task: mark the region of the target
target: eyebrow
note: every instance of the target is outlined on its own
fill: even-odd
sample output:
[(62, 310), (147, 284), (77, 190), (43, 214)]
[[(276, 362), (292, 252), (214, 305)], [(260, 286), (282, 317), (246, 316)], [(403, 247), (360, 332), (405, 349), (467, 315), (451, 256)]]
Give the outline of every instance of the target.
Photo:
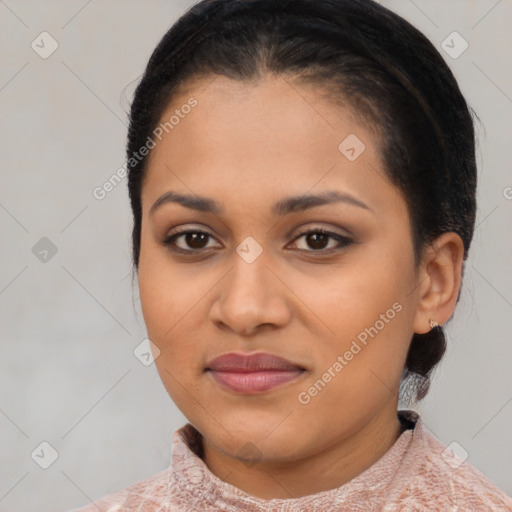
[[(274, 215), (283, 216), (293, 213), (304, 211), (308, 209), (328, 204), (341, 202), (367, 210), (374, 211), (370, 207), (360, 200), (349, 194), (336, 191), (327, 191), (319, 194), (309, 194), (289, 197), (279, 201), (273, 205), (272, 212)], [(152, 214), (161, 206), (168, 203), (177, 203), (187, 208), (197, 210), (206, 213), (212, 213), (218, 215), (224, 212), (223, 207), (217, 202), (210, 198), (194, 195), (183, 194), (171, 191), (169, 191), (158, 198), (151, 207), (149, 213)]]

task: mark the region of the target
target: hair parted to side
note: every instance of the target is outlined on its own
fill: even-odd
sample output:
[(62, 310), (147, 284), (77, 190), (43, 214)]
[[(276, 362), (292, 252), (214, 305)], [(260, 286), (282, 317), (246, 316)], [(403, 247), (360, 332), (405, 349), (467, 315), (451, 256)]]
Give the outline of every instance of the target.
[[(423, 249), (439, 234), (452, 231), (460, 235), (464, 245), (466, 261), (473, 234), (476, 210), (476, 178), (475, 139), (472, 115), (452, 73), (440, 54), (423, 34), (398, 15), (371, 0), (203, 0), (191, 7), (166, 33), (152, 54), (132, 101), (127, 147), (129, 193), (134, 220), (132, 237), (134, 267), (138, 269), (141, 228), (141, 192), (147, 158), (133, 158), (159, 123), (164, 111), (180, 88), (190, 85), (196, 80), (221, 75), (235, 80), (256, 82), (266, 74), (285, 76), (299, 83), (312, 84), (329, 94), (329, 100), (354, 110), (361, 120), (371, 123), (379, 131), (379, 149), (384, 168), (390, 179), (402, 192), (410, 213), (416, 262), (420, 259)], [(413, 334), (400, 387), (400, 400), (409, 403), (420, 400), (428, 393), (432, 372), (446, 350), (445, 334), (440, 326), (425, 334)]]

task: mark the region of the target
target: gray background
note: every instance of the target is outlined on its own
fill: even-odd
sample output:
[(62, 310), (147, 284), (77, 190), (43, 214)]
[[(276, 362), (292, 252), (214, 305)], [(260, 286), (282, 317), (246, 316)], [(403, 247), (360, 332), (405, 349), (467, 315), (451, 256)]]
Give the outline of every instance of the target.
[[(130, 215), (125, 179), (101, 201), (94, 198), (93, 189), (102, 184), (123, 165), (127, 109), (135, 84), (157, 42), (190, 1), (95, 1), (39, 2), (0, 0), (0, 52), (1, 164), (0, 211), (1, 235), (0, 296), (1, 351), (0, 366), (0, 511), (43, 512), (75, 508), (162, 470), (169, 464), (172, 432), (186, 421), (168, 397), (153, 366), (144, 366), (132, 352), (146, 336), (135, 285), (132, 292), (130, 261)], [(510, 268), (512, 193), (511, 159), (512, 79), (510, 66), (512, 1), (456, 1), (382, 0), (385, 4), (412, 22), (431, 39), (453, 69), (471, 106), (480, 116), (478, 225), (466, 274), (461, 301), (449, 329), (449, 347), (428, 398), (418, 407), (428, 428), (447, 445), (456, 440), (468, 453), (468, 460), (506, 492), (512, 495), (512, 364), (511, 343), (512, 273)], [(440, 44), (455, 30), (469, 42), (469, 48), (455, 60), (444, 52)], [(45, 440), (58, 451), (58, 458), (47, 470), (40, 468), (30, 455)], [(30, 47), (43, 30), (49, 32), (60, 46), (45, 60)], [(31, 250), (45, 236), (58, 250), (43, 263)], [(39, 462), (49, 461), (50, 451), (38, 448)]]

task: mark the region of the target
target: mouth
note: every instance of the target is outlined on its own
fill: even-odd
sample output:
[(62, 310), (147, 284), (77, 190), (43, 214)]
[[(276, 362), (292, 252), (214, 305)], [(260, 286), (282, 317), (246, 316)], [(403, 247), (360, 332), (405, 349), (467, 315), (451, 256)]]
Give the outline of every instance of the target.
[(301, 377), (306, 369), (283, 358), (267, 353), (244, 354), (228, 353), (214, 359), (207, 366), (205, 371), (211, 374), (214, 380), (223, 387), (235, 392), (245, 394), (253, 394), (262, 393), (282, 386)]

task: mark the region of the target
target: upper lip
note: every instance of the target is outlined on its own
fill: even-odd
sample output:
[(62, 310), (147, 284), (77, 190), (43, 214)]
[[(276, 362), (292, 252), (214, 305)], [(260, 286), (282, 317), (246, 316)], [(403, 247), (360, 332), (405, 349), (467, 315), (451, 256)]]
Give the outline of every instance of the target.
[(268, 353), (260, 353), (251, 354), (231, 353), (227, 353), (213, 359), (206, 365), (206, 370), (246, 373), (261, 371), (291, 371), (304, 370), (304, 368), (281, 357)]

